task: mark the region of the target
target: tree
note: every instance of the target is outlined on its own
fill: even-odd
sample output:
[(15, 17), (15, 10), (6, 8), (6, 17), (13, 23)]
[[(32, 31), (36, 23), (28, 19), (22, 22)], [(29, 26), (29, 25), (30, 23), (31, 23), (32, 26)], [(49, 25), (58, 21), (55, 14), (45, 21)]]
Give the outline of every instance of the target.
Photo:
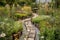
[(60, 0), (55, 0), (56, 7), (58, 8), (60, 4)]

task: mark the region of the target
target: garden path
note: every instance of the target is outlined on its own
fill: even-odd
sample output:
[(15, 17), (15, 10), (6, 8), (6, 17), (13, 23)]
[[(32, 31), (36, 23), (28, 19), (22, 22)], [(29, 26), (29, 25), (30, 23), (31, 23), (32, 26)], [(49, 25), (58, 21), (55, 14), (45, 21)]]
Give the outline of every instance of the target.
[(19, 39), (22, 40), (39, 40), (39, 35), (37, 35), (41, 32), (38, 30), (39, 29), (35, 27), (31, 22), (31, 18), (34, 18), (38, 16), (36, 13), (33, 13), (33, 17), (22, 20), (23, 26), (23, 34), (21, 38)]

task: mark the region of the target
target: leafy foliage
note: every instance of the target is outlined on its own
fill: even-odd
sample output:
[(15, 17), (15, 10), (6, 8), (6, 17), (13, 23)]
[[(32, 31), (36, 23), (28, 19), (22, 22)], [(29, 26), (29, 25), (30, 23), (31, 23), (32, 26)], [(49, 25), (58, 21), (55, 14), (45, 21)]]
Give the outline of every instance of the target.
[[(32, 19), (32, 22), (39, 24), (39, 27), (38, 25), (40, 32), (40, 37), (43, 36), (45, 37), (42, 39), (46, 40), (54, 40), (55, 34), (54, 33), (55, 27), (52, 27), (52, 24), (49, 23), (52, 22), (50, 20), (52, 19), (51, 16), (44, 15), (40, 15), (40, 16)], [(41, 39), (43, 38), (39, 38)], [(49, 22), (49, 21), (50, 21), (50, 22)]]
[(21, 10), (23, 10), (21, 12), (17, 12), (15, 13), (15, 17), (23, 19), (23, 18), (30, 17), (32, 15), (31, 8), (30, 6), (24, 6), (24, 8), (23, 6)]
[(45, 15), (41, 15), (37, 17), (32, 19), (32, 22), (36, 23), (40, 23), (40, 21), (47, 19), (51, 18), (50, 17), (50, 16)]
[(0, 30), (1, 28), (0, 33), (4, 32), (6, 35), (6, 36), (10, 36), (13, 35), (11, 34), (15, 32), (15, 33), (19, 31), (22, 31), (22, 23), (20, 22), (16, 22), (12, 19), (8, 18), (0, 18), (1, 19), (0, 22)]

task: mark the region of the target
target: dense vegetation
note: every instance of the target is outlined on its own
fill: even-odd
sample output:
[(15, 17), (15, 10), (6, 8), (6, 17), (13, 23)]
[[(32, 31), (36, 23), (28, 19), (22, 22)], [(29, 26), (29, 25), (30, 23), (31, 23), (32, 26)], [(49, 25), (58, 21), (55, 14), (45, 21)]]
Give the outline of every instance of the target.
[[(22, 25), (22, 22), (20, 20), (26, 19), (25, 18), (29, 18), (29, 17), (32, 17), (32, 12), (35, 12), (37, 10), (37, 14), (40, 16), (36, 17), (36, 18), (32, 18), (31, 22), (32, 21), (32, 23), (40, 30), (39, 36), (40, 36), (40, 40), (60, 40), (60, 0), (52, 0), (52, 2), (47, 4), (46, 5), (48, 5), (48, 6), (45, 6), (45, 3), (40, 3), (40, 4), (37, 4), (35, 3), (35, 0), (18, 0), (18, 1), (17, 0), (0, 0), (0, 36), (1, 36), (1, 34), (4, 34), (4, 37), (3, 36), (2, 37), (0, 37), (0, 40), (12, 40), (12, 34), (17, 34), (19, 32), (21, 33), (23, 29), (23, 25)], [(34, 9), (34, 8), (37, 8), (37, 9)], [(49, 5), (48, 4), (49, 4)]]
[[(53, 3), (48, 4), (50, 5), (49, 8), (46, 6), (48, 8), (45, 9), (43, 5), (42, 7), (43, 4), (40, 5), (40, 8), (38, 12), (40, 12), (38, 14), (40, 15), (37, 17), (32, 19), (33, 24), (36, 26), (37, 26), (37, 27), (40, 31), (40, 35), (39, 33), (40, 37), (40, 40), (60, 40), (59, 36), (60, 38), (60, 28), (59, 30), (60, 26), (59, 24), (60, 24), (59, 20), (60, 20), (59, 16), (60, 14), (59, 9), (60, 11), (60, 6), (59, 8), (60, 4), (59, 2), (60, 2), (59, 0), (54, 1), (54, 0), (51, 2)], [(49, 9), (48, 10), (48, 11), (45, 10)], [(54, 4), (54, 2), (55, 2), (55, 3)], [(48, 13), (48, 14), (47, 15), (47, 13)]]
[[(5, 35), (5, 36), (0, 38), (1, 40), (11, 40), (12, 38), (11, 37), (13, 33), (17, 33), (22, 31), (23, 30), (22, 26), (22, 22), (20, 21), (15, 21), (15, 19), (11, 18), (10, 18), (8, 14), (9, 14), (9, 10), (7, 9), (4, 8), (6, 7), (0, 7), (0, 34), (4, 33)], [(2, 34), (2, 36), (3, 36), (3, 35)], [(7, 39), (7, 38), (8, 38), (9, 39)]]
[[(47, 12), (50, 14), (47, 15), (43, 7), (43, 9), (42, 9), (41, 7), (39, 14), (39, 16), (35, 18), (32, 19), (33, 24), (36, 26), (37, 26), (37, 27), (40, 31), (40, 35), (39, 33), (40, 37), (40, 40), (60, 40), (59, 36), (60, 38), (60, 28), (59, 30), (60, 26), (59, 23), (60, 25), (59, 20), (60, 20), (59, 15), (60, 13), (58, 7), (57, 9), (53, 8), (54, 9), (49, 8), (52, 10), (48, 10), (51, 12)], [(54, 6), (53, 5), (53, 7), (54, 7)], [(42, 10), (44, 11), (41, 11)]]

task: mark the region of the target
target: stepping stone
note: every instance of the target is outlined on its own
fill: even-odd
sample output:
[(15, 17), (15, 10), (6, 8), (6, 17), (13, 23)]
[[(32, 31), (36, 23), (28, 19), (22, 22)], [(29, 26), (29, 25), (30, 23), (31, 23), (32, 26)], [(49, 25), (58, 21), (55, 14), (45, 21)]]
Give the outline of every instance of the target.
[(32, 27), (32, 28), (29, 29), (34, 30), (36, 29)]
[(28, 38), (28, 40), (34, 40), (34, 38)]
[(30, 33), (35, 33), (35, 30), (31, 30)]
[(24, 38), (24, 40), (27, 40), (27, 38)]
[(32, 34), (29, 34), (28, 38), (35, 38), (35, 34), (31, 33)]

